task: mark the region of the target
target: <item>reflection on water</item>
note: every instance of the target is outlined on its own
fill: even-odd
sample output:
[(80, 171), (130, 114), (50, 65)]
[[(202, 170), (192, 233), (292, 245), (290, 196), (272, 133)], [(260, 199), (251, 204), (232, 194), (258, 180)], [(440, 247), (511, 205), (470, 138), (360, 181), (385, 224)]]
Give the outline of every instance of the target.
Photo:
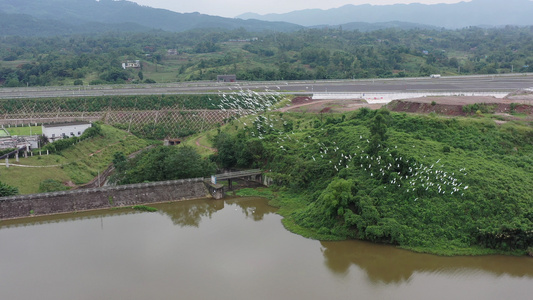
[[(177, 202), (154, 204), (149, 205), (157, 208), (159, 213), (170, 217), (174, 224), (184, 227), (199, 227), (203, 218), (211, 218), (214, 213), (223, 209), (225, 204), (236, 205), (240, 207), (242, 212), (247, 218), (251, 218), (255, 221), (259, 221), (263, 220), (264, 215), (276, 212), (277, 208), (266, 205), (259, 205), (258, 201), (263, 202), (263, 198), (246, 197), (248, 198), (227, 198), (227, 200), (214, 200), (210, 198)], [(134, 210), (129, 207), (122, 207), (120, 208), (99, 210), (62, 214), (24, 218), (9, 220), (0, 220), (0, 229), (5, 228), (36, 225), (84, 220), (134, 214), (147, 213)]]
[(141, 214), (142, 212), (128, 208), (119, 208), (117, 209), (99, 210), (78, 212), (72, 213), (49, 215), (6, 220), (0, 220), (0, 230), (5, 228), (20, 227), (48, 224), (69, 222), (102, 218), (124, 215)]
[(277, 208), (267, 205), (259, 205), (258, 201), (265, 201), (264, 199), (251, 197), (243, 199), (241, 198), (236, 198), (231, 200), (227, 200), (227, 204), (235, 204), (240, 207), (243, 213), (247, 218), (251, 218), (255, 221), (259, 221), (263, 220), (264, 216), (268, 214), (275, 213), (277, 210)]
[[(185, 201), (178, 206), (173, 203), (152, 205), (155, 207), (161, 212), (169, 216), (175, 225), (197, 227), (199, 227), (203, 218), (207, 218), (211, 219), (212, 215), (218, 211), (223, 209), (225, 202), (231, 205), (235, 204), (241, 208), (241, 210), (245, 216), (251, 218), (255, 221), (261, 221), (265, 214), (274, 213), (277, 209), (270, 206), (258, 205), (257, 198), (233, 198), (235, 199), (221, 200), (199, 200)], [(258, 201), (264, 201), (262, 198)]]
[(340, 242), (321, 242), (325, 263), (332, 272), (338, 275), (344, 276), (348, 274), (352, 265), (356, 265), (367, 273), (370, 280), (374, 282), (395, 283), (406, 282), (416, 273), (424, 272), (431, 273), (442, 273), (455, 274), (474, 273), (480, 271), (490, 272), (497, 276), (508, 275), (515, 277), (528, 277), (533, 278), (533, 260), (525, 257), (490, 256), (476, 256), (446, 257), (419, 253), (398, 249), (385, 245), (378, 245), (366, 242), (356, 241), (344, 241)]
[(179, 205), (175, 205), (175, 203), (152, 205), (158, 209), (160, 213), (167, 215), (172, 221), (174, 225), (178, 225), (182, 227), (199, 227), (202, 220), (202, 218), (211, 218), (214, 213), (224, 208), (224, 200), (213, 200), (209, 201), (201, 200), (193, 200), (191, 201), (185, 201)]

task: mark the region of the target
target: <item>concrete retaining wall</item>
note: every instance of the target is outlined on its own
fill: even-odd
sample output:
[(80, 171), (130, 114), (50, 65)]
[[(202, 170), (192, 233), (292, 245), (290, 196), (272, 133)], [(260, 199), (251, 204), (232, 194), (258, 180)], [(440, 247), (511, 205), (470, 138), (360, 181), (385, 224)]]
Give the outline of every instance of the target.
[(59, 192), (36, 194), (7, 197), (0, 198), (0, 219), (4, 219), (26, 217), (33, 215), (41, 215), (61, 213), (126, 206), (130, 206), (142, 204), (193, 199), (210, 197), (210, 194), (204, 183), (204, 178), (182, 180), (115, 186)]

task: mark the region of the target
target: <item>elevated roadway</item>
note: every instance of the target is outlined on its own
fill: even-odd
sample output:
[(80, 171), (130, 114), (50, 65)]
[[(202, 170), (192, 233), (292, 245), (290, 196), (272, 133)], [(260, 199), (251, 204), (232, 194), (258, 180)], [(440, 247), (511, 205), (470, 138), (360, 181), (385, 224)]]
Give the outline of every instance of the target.
[(249, 89), (261, 92), (274, 92), (295, 94), (330, 93), (365, 93), (388, 92), (395, 93), (402, 92), (444, 92), (448, 91), (483, 92), (512, 92), (520, 89), (533, 88), (533, 73), (521, 74), (490, 75), (476, 76), (464, 76), (433, 78), (373, 79), (357, 80), (291, 81), (253, 82), (222, 83), (210, 82), (167, 83), (161, 84), (123, 85), (48, 87), (0, 88), (0, 99), (34, 98), (53, 97), (111, 96), (112, 95), (147, 95), (170, 94), (189, 94), (193, 93), (210, 94), (216, 94), (220, 92), (229, 92), (244, 89)]

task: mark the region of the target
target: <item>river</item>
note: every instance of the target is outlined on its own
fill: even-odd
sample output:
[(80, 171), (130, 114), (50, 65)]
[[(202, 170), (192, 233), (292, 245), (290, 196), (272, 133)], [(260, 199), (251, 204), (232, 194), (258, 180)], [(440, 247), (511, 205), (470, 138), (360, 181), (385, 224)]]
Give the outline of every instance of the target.
[(0, 299), (296, 299), (527, 299), (533, 295), (533, 258), (523, 257), (488, 256), (478, 257), (442, 257), (415, 253), (386, 246), (356, 241), (324, 242), (307, 239), (284, 230), (275, 208), (268, 206), (265, 200), (254, 198), (237, 198), (226, 200), (197, 200), (154, 205), (160, 210), (156, 213), (140, 212), (127, 209), (109, 210), (12, 220), (0, 222)]

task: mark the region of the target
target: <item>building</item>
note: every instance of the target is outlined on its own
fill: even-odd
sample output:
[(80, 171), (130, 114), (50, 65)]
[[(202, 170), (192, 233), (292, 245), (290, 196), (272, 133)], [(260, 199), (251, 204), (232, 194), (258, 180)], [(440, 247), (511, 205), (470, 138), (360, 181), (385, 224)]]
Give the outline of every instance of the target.
[(217, 82), (236, 82), (236, 75), (217, 75)]
[(122, 67), (123, 69), (130, 68), (140, 68), (140, 60), (135, 60), (133, 61), (129, 60), (124, 63), (122, 63)]
[(60, 123), (54, 124), (42, 125), (42, 134), (51, 142), (64, 138), (81, 136), (85, 130), (91, 127), (91, 123), (83, 122), (74, 122), (70, 123)]
[(168, 49), (167, 51), (167, 55), (178, 55), (179, 53), (177, 49)]
[(164, 146), (170, 146), (179, 145), (181, 142), (181, 140), (177, 139), (165, 139), (164, 142)]

